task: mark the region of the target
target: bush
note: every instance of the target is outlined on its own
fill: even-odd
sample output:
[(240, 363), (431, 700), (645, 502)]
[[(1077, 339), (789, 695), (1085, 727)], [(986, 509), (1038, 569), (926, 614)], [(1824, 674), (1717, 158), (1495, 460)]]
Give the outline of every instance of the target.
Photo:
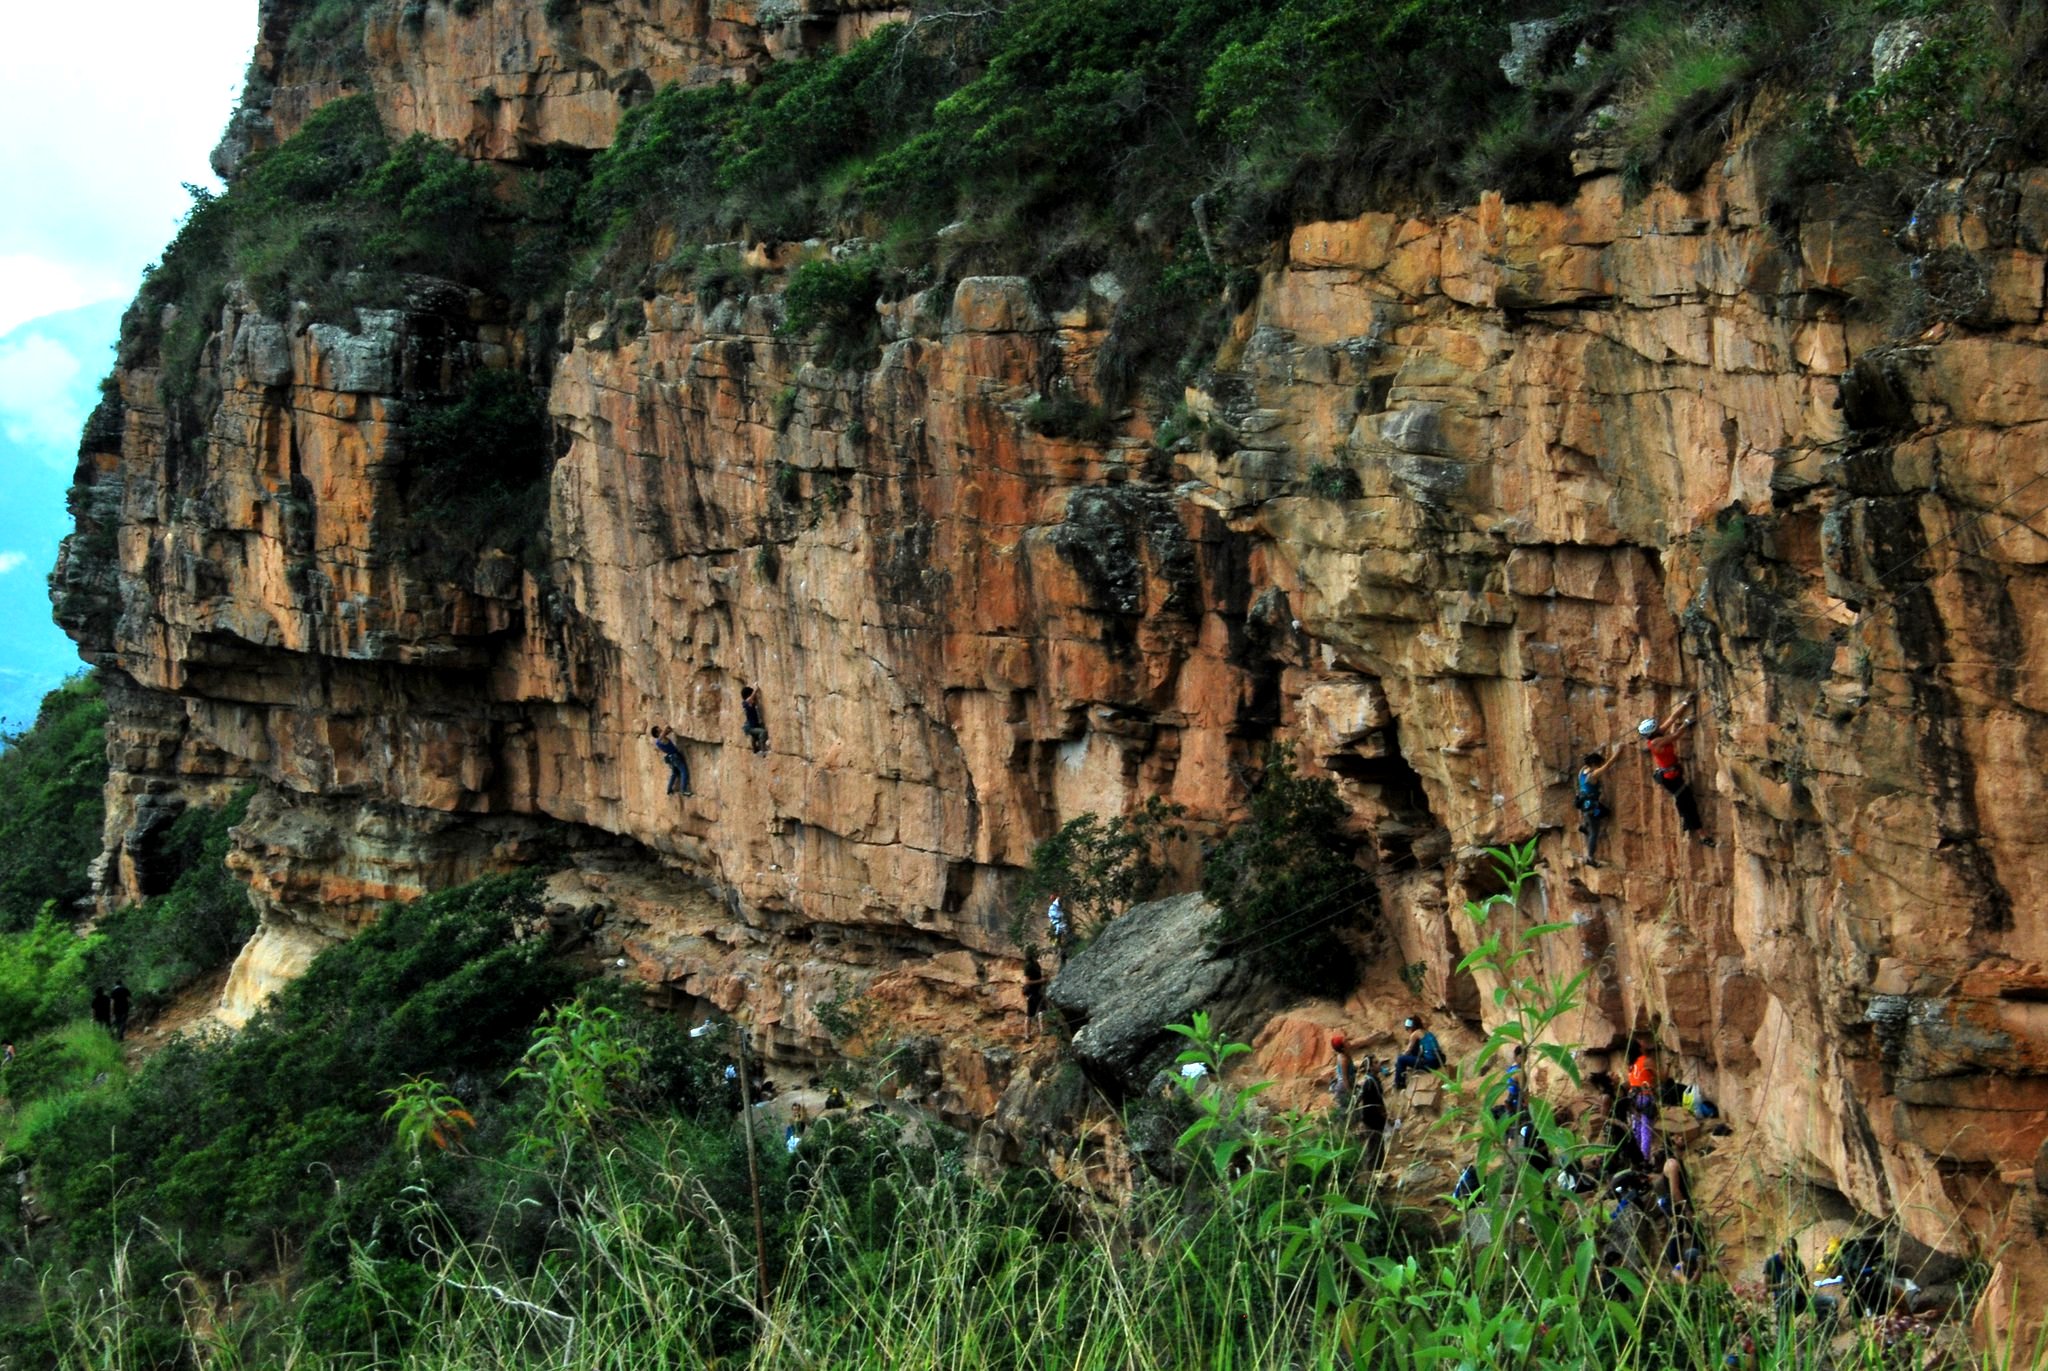
[(77, 1250), (102, 1250), (143, 1219), (183, 1235), (188, 1257), (203, 1269), (273, 1260), (279, 1245), (307, 1246), (317, 1272), (346, 1257), (353, 1219), (377, 1223), (403, 1175), (379, 1163), (391, 1156), (380, 1093), (410, 1075), (430, 1073), (475, 1085), (474, 1072), (497, 1078), (523, 1047), (528, 1028), (567, 988), (567, 972), (548, 961), (546, 939), (515, 940), (512, 923), (536, 912), (537, 885), (530, 877), (492, 878), (392, 909), (357, 938), (326, 952), (233, 1038), (173, 1040), (120, 1093), (92, 1097), (40, 1136), (35, 1156), (45, 1200)]
[(1300, 777), (1287, 750), (1277, 748), (1270, 756), (1263, 780), (1250, 796), (1250, 816), (1215, 846), (1203, 865), (1203, 889), (1220, 910), (1210, 936), (1223, 947), (1240, 949), (1254, 964), (1294, 989), (1323, 994), (1340, 993), (1355, 985), (1355, 960), (1337, 932), (1360, 906), (1371, 903), (1359, 894), (1365, 881), (1348, 856), (1352, 846), (1341, 827), (1349, 813), (1330, 779)]
[(878, 326), (875, 310), (881, 291), (880, 265), (871, 255), (842, 261), (821, 260), (803, 263), (792, 275), (783, 297), (784, 318), (777, 332), (789, 337), (814, 337), (835, 365), (851, 365), (873, 349)]
[(489, 547), (520, 554), (530, 567), (543, 561), (551, 432), (543, 394), (521, 374), (501, 370), (474, 371), (459, 399), (414, 403), (407, 418), (407, 454), (410, 459), (407, 507), (415, 518), (416, 550), (458, 556)]
[(27, 930), (0, 936), (0, 1030), (25, 1039), (87, 1012), (90, 998), (87, 979), (88, 956), (93, 941), (80, 937), (72, 926), (46, 910)]
[(108, 770), (104, 733), (106, 708), (96, 677), (88, 675), (66, 683), (44, 698), (34, 727), (23, 733), (0, 736), (0, 933), (27, 930), (48, 905), (67, 916), (89, 892), (87, 868), (100, 851), (104, 818), (103, 792)]
[(169, 891), (115, 911), (101, 920), (87, 960), (92, 984), (106, 986), (125, 980), (132, 993), (132, 1013), (144, 1020), (160, 1011), (189, 984), (227, 964), (255, 930), (257, 919), (247, 888), (226, 866), (233, 828), (243, 821), (254, 788), (246, 788), (218, 810), (191, 806), (168, 828), (163, 852), (178, 872)]
[(1040, 918), (1053, 896), (1059, 895), (1072, 928), (1082, 937), (1092, 936), (1135, 904), (1152, 897), (1170, 872), (1167, 863), (1169, 846), (1185, 840), (1184, 807), (1153, 796), (1133, 812), (1104, 821), (1091, 811), (1078, 816), (1034, 847), (1030, 867), (1019, 889), (1015, 935), (1018, 942), (1030, 942), (1031, 919)]

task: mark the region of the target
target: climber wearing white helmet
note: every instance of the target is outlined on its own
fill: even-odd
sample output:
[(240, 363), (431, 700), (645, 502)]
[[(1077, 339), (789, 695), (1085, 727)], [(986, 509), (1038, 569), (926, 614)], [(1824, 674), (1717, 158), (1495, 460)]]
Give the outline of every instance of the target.
[(1713, 840), (1705, 835), (1698, 804), (1677, 753), (1677, 738), (1692, 726), (1695, 720), (1686, 714), (1692, 698), (1688, 696), (1681, 699), (1664, 719), (1645, 718), (1638, 724), (1638, 733), (1644, 740), (1656, 782), (1673, 795), (1682, 830), (1705, 846), (1713, 847)]

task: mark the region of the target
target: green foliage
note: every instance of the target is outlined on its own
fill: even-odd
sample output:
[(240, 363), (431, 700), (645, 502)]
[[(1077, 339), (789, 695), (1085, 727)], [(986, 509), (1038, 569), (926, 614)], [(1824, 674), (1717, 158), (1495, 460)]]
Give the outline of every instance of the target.
[(0, 1021), (1, 1031), (27, 1038), (86, 1012), (90, 996), (87, 979), (88, 957), (93, 940), (81, 938), (71, 925), (46, 910), (25, 931), (0, 935)]
[(429, 1077), (416, 1075), (380, 1094), (391, 1102), (383, 1114), (384, 1121), (393, 1127), (399, 1148), (416, 1161), (428, 1143), (440, 1151), (458, 1145), (465, 1131), (474, 1129), (476, 1120), (460, 1099), (439, 1082)]
[(232, 845), (230, 831), (244, 820), (253, 789), (244, 789), (218, 810), (189, 806), (167, 830), (159, 856), (178, 871), (169, 891), (111, 913), (100, 921), (87, 961), (93, 985), (108, 986), (124, 980), (133, 994), (133, 1012), (144, 1020), (164, 1007), (186, 986), (225, 965), (253, 933), (257, 919), (246, 888), (227, 867), (225, 859)]
[(1250, 798), (1249, 816), (1214, 847), (1203, 865), (1203, 889), (1220, 910), (1210, 936), (1220, 944), (1240, 948), (1260, 967), (1294, 989), (1335, 994), (1355, 984), (1354, 959), (1336, 931), (1355, 907), (1371, 903), (1359, 894), (1364, 879), (1350, 859), (1351, 844), (1342, 831), (1348, 812), (1330, 779), (1301, 777), (1288, 750), (1277, 747), (1269, 756), (1265, 776)]
[[(355, 940), (328, 951), (233, 1038), (203, 1041), (180, 1037), (154, 1057), (124, 1091), (92, 1097), (38, 1137), (34, 1154), (45, 1200), (77, 1247), (98, 1248), (144, 1220), (181, 1236), (188, 1259), (206, 1268), (271, 1259), (279, 1243), (310, 1244), (309, 1254), (329, 1263), (345, 1255), (354, 1224), (372, 1224), (400, 1178), (385, 1144), (380, 1093), (412, 1075), (460, 1080), (461, 1073), (503, 1067), (518, 1051), (538, 1013), (564, 991), (564, 973), (546, 960), (544, 940), (513, 941), (512, 919), (530, 916), (537, 896), (531, 878), (503, 876), (394, 908)], [(325, 1181), (308, 1183), (314, 1166)]]
[(499, 173), (419, 134), (393, 147), (381, 129), (371, 97), (364, 95), (331, 101), (314, 112), (292, 139), (251, 159), (227, 194), (216, 196), (192, 187), (193, 205), (123, 324), (123, 361), (131, 366), (157, 348), (166, 392), (179, 406), (184, 442), (198, 439), (213, 395), (206, 374), (207, 350), (232, 280), (241, 280), (268, 316), (286, 319), (296, 301), (307, 304), (314, 319), (355, 327), (357, 306), (387, 307), (405, 304), (414, 276), (434, 277), (501, 292), (510, 287), (527, 296), (544, 295), (563, 270), (571, 247), (565, 233), (581, 177), (549, 162), (501, 186)]
[(1169, 847), (1186, 839), (1185, 806), (1152, 796), (1137, 810), (1105, 820), (1089, 811), (1066, 822), (1057, 833), (1034, 846), (1029, 867), (1019, 889), (1015, 930), (1019, 941), (1026, 941), (1053, 896), (1058, 895), (1075, 934), (1086, 940), (1133, 905), (1151, 897), (1169, 874)]
[(17, 932), (31, 926), (48, 903), (67, 914), (88, 891), (87, 868), (99, 851), (104, 812), (103, 791), (107, 770), (104, 735), (106, 709), (96, 677), (88, 675), (70, 681), (44, 697), (35, 725), (24, 733), (0, 736), (0, 932)]
[(408, 507), (413, 512), (417, 550), (430, 553), (438, 548), (450, 556), (495, 547), (521, 556), (530, 567), (544, 561), (547, 485), (551, 454), (551, 431), (543, 394), (522, 374), (501, 370), (475, 370), (457, 399), (414, 403), (407, 415)]
[(1341, 463), (1319, 463), (1312, 464), (1305, 479), (1305, 484), (1310, 493), (1322, 499), (1343, 500), (1360, 498), (1363, 491), (1361, 479), (1355, 470)]
[(1066, 386), (1060, 386), (1051, 397), (1038, 396), (1026, 402), (1021, 415), (1027, 427), (1044, 436), (1075, 440), (1096, 445), (1108, 444), (1116, 435), (1117, 426), (1113, 412), (1105, 405), (1087, 401)]
[(109, 1033), (88, 1019), (76, 1019), (17, 1044), (17, 1058), (0, 1079), (8, 1104), (17, 1110), (29, 1103), (86, 1087), (103, 1074), (118, 1074), (121, 1069), (121, 1048)]
[(836, 365), (853, 365), (872, 352), (878, 326), (875, 308), (881, 292), (880, 264), (872, 255), (839, 260), (820, 260), (803, 263), (792, 275), (783, 297), (784, 317), (777, 331), (784, 336), (804, 338), (816, 337), (825, 355)]
[(523, 1058), (508, 1080), (532, 1082), (538, 1089), (537, 1108), (533, 1116), (531, 1140), (543, 1149), (561, 1139), (587, 1138), (601, 1133), (623, 1106), (626, 1095), (639, 1088), (647, 1066), (648, 1051), (627, 1032), (618, 1012), (607, 1006), (570, 1002), (543, 1017)]

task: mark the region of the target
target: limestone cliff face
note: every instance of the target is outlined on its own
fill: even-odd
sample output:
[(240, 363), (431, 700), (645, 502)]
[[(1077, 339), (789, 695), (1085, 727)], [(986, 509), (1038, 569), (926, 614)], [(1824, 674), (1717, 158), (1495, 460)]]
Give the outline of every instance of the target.
[[(1117, 283), (1054, 299), (1020, 279), (971, 278), (885, 305), (880, 358), (840, 371), (776, 335), (778, 272), (809, 248), (763, 246), (761, 289), (742, 301), (656, 291), (636, 323), (565, 336), (552, 375), (551, 560), (536, 573), (498, 557), (439, 572), (404, 539), (405, 403), (521, 345), (487, 302), (420, 291), (416, 307), (300, 329), (231, 303), (211, 354), (222, 395), (201, 457), (169, 458), (152, 366), (132, 367), (86, 434), (59, 615), (114, 678), (108, 897), (148, 889), (148, 835), (181, 804), (260, 784), (238, 857), (265, 917), (229, 992), (236, 1008), (389, 899), (504, 865), (546, 864), (558, 908), (680, 1002), (746, 1010), (769, 1052), (802, 1062), (847, 1047), (846, 1005), (870, 1007), (858, 1037), (932, 1039), (917, 1090), (958, 1117), (988, 1117), (1012, 1082), (1021, 1005), (1006, 879), (1064, 818), (1166, 796), (1209, 832), (1230, 822), (1273, 739), (1339, 780), (1356, 816), (1362, 867), (1356, 906), (1329, 913), (1421, 969), (1424, 1001), (1479, 1023), (1493, 1001), (1455, 968), (1472, 935), (1457, 908), (1489, 888), (1483, 845), (1539, 837), (1549, 918), (1578, 925), (1545, 952), (1556, 973), (1592, 970), (1575, 1040), (1653, 1030), (1744, 1128), (1759, 1166), (1826, 1185), (1943, 1249), (1995, 1253), (2035, 1308), (2048, 1136), (2048, 571), (2048, 350), (2042, 344), (2048, 172), (1959, 186), (1910, 251), (1959, 248), (1984, 265), (1984, 291), (1966, 319), (1893, 341), (1868, 297), (1906, 258), (1884, 224), (1854, 215), (1769, 225), (1750, 147), (1739, 136), (1699, 188), (1630, 197), (1593, 150), (1574, 201), (1304, 225), (1275, 248), (1225, 347), (1186, 399), (1196, 432), (1161, 454), (1141, 413), (1104, 444), (1039, 435), (1025, 404), (1066, 384), (1083, 397)], [(530, 5), (501, 1), (371, 28), (372, 86), (388, 119), (499, 157), (548, 142), (599, 146), (638, 80), (705, 79), (869, 23), (868, 13), (584, 4), (566, 32)], [(1569, 781), (1579, 756), (1695, 694), (1688, 758), (1717, 847), (1690, 845), (1637, 755), (1614, 768), (1600, 865), (1581, 861)], [(661, 720), (681, 735), (696, 793), (673, 798), (644, 731)], [(332, 89), (280, 70), (272, 117), (284, 128)], [(762, 689), (769, 750), (747, 748), (738, 695)], [(1368, 1023), (1401, 1008), (1364, 997), (1348, 1008)], [(486, 116), (471, 89), (517, 83)]]

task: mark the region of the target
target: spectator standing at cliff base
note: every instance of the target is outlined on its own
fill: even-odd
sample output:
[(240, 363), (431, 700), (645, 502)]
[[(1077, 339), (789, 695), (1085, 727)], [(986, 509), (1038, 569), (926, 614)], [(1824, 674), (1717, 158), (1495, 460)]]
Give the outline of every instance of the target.
[(1345, 1033), (1338, 1032), (1331, 1035), (1330, 1042), (1334, 1058), (1334, 1068), (1329, 1087), (1334, 1103), (1334, 1112), (1345, 1127), (1350, 1125), (1349, 1115), (1354, 1101), (1358, 1078), (1357, 1068), (1351, 1057)]
[(1363, 1148), (1362, 1162), (1368, 1170), (1376, 1170), (1384, 1163), (1388, 1115), (1379, 1065), (1373, 1056), (1367, 1054), (1357, 1075), (1352, 1104), (1352, 1119), (1362, 1138)]
[(1023, 990), (1027, 1030), (1027, 1034), (1034, 1036), (1040, 1031), (1044, 1003), (1045, 977), (1035, 946), (1026, 950), (1023, 965)]
[(1638, 724), (1638, 732), (1644, 741), (1657, 783), (1672, 794), (1683, 831), (1696, 839), (1704, 846), (1713, 847), (1713, 841), (1704, 834), (1698, 803), (1677, 752), (1677, 739), (1693, 726), (1694, 720), (1685, 714), (1692, 698), (1688, 696), (1681, 700), (1664, 719), (1645, 718)]
[(650, 726), (650, 739), (670, 772), (666, 794), (692, 795), (690, 776), (687, 761), (675, 739), (671, 728), (665, 725)]
[(743, 712), (743, 732), (749, 739), (753, 751), (759, 753), (768, 749), (768, 734), (763, 719), (759, 694), (753, 686), (742, 687), (740, 696)]
[(112, 1019), (111, 1000), (105, 987), (97, 987), (94, 992), (91, 1002), (91, 1013), (95, 1024), (106, 1029), (111, 1029)]
[(131, 994), (124, 980), (117, 980), (110, 994), (110, 1007), (111, 1023), (115, 1038), (119, 1040), (125, 1040), (125, 1033), (129, 1017), (132, 1000)]

